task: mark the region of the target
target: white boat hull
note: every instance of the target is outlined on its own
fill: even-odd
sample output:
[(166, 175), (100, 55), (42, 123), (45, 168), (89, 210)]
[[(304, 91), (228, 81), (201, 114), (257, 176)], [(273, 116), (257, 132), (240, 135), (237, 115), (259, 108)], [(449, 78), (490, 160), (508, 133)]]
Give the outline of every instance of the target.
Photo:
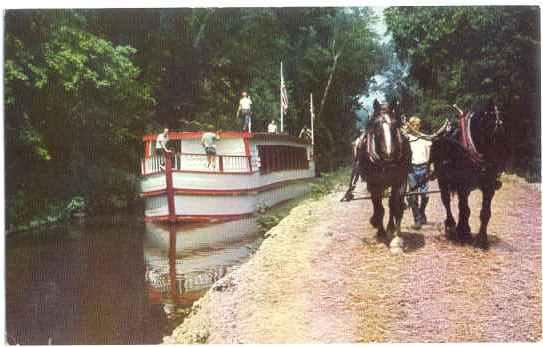
[[(279, 183), (270, 188), (231, 192), (218, 190), (194, 193), (189, 191), (185, 192), (181, 191), (175, 193), (174, 198), (176, 220), (197, 221), (204, 221), (236, 218), (246, 216), (278, 204), (304, 194), (311, 190), (307, 180), (297, 180)], [(154, 196), (145, 197), (145, 217), (147, 221), (167, 220), (169, 213), (167, 192)]]

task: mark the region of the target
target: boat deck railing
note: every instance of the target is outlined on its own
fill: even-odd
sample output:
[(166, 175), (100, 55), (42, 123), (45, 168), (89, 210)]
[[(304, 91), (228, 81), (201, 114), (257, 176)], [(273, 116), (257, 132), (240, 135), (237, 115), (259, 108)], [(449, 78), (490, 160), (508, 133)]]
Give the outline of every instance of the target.
[[(175, 153), (171, 158), (171, 165), (172, 171), (189, 172), (204, 172), (227, 173), (249, 173), (253, 172), (254, 163), (251, 162), (251, 157), (242, 155), (217, 155), (211, 165), (208, 165), (207, 155), (198, 153)], [(161, 155), (153, 155), (141, 160), (141, 171), (142, 175), (147, 175), (161, 172), (161, 163), (164, 163), (168, 159)]]

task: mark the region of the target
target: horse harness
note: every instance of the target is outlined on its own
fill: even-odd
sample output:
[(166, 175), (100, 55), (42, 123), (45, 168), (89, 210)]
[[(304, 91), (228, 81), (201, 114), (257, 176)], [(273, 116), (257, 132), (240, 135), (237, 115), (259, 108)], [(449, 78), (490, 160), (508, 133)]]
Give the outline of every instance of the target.
[[(371, 128), (366, 134), (363, 140), (363, 144), (365, 144), (366, 150), (367, 155), (370, 162), (375, 166), (384, 169), (391, 166), (394, 166), (398, 163), (395, 161), (387, 161), (383, 160), (379, 154), (377, 153), (375, 140), (375, 129)], [(394, 137), (395, 135), (399, 146), (399, 152), (403, 154), (403, 136), (399, 128), (394, 128)], [(392, 127), (392, 123), (388, 117), (383, 117), (382, 121), (389, 124), (390, 127)], [(396, 159), (401, 159), (401, 156), (398, 158)]]

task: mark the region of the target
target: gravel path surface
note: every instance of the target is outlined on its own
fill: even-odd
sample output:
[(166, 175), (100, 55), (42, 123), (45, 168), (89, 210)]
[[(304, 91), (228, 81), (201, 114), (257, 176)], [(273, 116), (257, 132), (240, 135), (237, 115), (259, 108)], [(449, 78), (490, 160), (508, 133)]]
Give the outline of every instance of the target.
[[(411, 230), (412, 218), (410, 211), (406, 211), (403, 223), (404, 255), (393, 256), (386, 246), (376, 241), (375, 231), (368, 223), (372, 210), (370, 200), (361, 200), (339, 203), (343, 190), (333, 193), (318, 201), (307, 201), (292, 210), (289, 216), (272, 229), (256, 254), (245, 264), (216, 283), (208, 293), (195, 304), (193, 313), (164, 341), (168, 343), (252, 343), (413, 342), (512, 342), (541, 340), (541, 203), (539, 185), (530, 185), (515, 177), (507, 176), (493, 201), (493, 214), (489, 226), (490, 251), (483, 251), (472, 246), (453, 243), (445, 238), (442, 225), (444, 210), (437, 195), (432, 195), (427, 211), (429, 224), (419, 231)], [(470, 197), (472, 232), (478, 231), (481, 194), (475, 191)], [(357, 195), (366, 195), (364, 189), (359, 187)]]

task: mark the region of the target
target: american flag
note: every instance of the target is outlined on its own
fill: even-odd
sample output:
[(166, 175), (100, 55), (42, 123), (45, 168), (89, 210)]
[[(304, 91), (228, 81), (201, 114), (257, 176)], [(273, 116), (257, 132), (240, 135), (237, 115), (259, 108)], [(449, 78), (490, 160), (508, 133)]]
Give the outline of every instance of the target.
[(281, 64), (281, 106), (283, 111), (286, 112), (288, 108), (288, 99), (286, 87), (284, 81), (282, 65), (282, 62)]

